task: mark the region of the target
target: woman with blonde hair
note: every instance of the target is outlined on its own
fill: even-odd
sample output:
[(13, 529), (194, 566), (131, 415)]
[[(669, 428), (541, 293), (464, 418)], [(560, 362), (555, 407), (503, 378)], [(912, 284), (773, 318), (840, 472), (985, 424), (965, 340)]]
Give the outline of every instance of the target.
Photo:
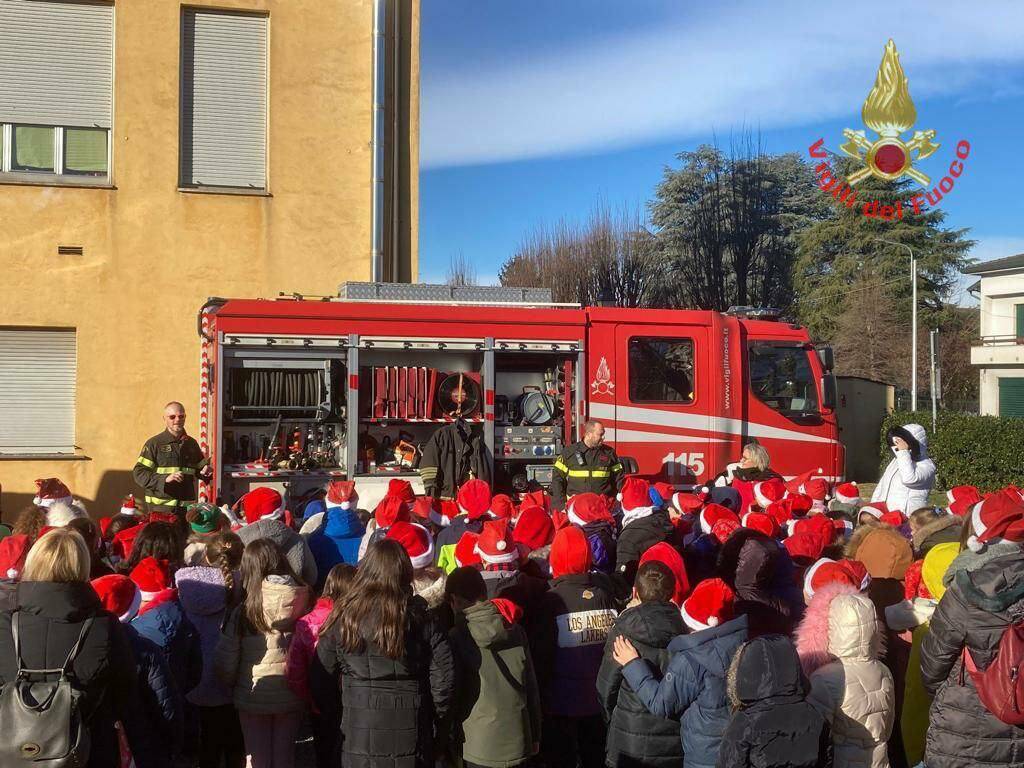
[[(33, 545), (28, 555), (18, 592), (16, 609), (0, 614), (0, 686), (15, 681), (20, 670), (61, 669), (75, 645), (81, 640), (80, 648), (69, 664), (69, 675), (77, 688), (83, 692), (82, 712), (91, 737), (88, 766), (108, 768), (119, 763), (119, 750), (115, 724), (128, 710), (136, 683), (135, 664), (123, 628), (117, 618), (106, 612), (89, 582), (90, 555), (84, 539), (73, 529), (59, 528), (47, 532)], [(14, 632), (18, 635), (19, 654), (15, 652)]]

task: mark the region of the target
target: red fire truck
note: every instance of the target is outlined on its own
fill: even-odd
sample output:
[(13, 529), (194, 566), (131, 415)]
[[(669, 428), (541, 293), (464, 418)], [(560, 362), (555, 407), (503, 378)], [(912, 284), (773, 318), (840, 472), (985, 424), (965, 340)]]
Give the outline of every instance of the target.
[(416, 451), (436, 430), (456, 422), (481, 442), (492, 462), (495, 487), (506, 492), (549, 482), (553, 463), (564, 448), (576, 441), (586, 418), (603, 421), (607, 440), (638, 474), (682, 488), (705, 482), (739, 458), (743, 444), (755, 438), (771, 452), (773, 468), (788, 477), (810, 469), (833, 481), (841, 477), (845, 460), (835, 418), (836, 391), (831, 348), (811, 343), (806, 328), (777, 319), (777, 314), (746, 308), (728, 312), (655, 310), (555, 305), (544, 290), (366, 283), (346, 283), (334, 297), (282, 296), (274, 300), (212, 299), (198, 313), (202, 347), (200, 442), (214, 460), (213, 480), (200, 491), (204, 498), (230, 504), (257, 484), (275, 483), (297, 505), (333, 477), (355, 478), (363, 506), (371, 507), (391, 477), (406, 476), (419, 488)]

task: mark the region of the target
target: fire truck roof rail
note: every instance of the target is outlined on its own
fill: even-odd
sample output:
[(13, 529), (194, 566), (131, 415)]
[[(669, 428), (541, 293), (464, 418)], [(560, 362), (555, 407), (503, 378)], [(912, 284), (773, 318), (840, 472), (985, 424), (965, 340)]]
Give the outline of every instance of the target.
[(763, 320), (777, 320), (781, 317), (783, 313), (781, 309), (766, 307), (740, 306), (731, 306), (726, 310), (725, 314), (736, 317), (740, 319)]
[(367, 282), (347, 282), (339, 286), (339, 300), (356, 302), (461, 305), (512, 306), (578, 308), (579, 304), (553, 302), (550, 288), (521, 288), (498, 286), (453, 286), (441, 284), (422, 284)]

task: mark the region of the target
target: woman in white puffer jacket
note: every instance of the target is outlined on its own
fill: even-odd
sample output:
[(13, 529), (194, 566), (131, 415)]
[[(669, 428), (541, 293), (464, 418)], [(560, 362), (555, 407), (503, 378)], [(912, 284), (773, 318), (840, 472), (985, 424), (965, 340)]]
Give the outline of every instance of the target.
[(804, 672), (809, 676), (811, 687), (807, 700), (818, 709), (830, 724), (834, 747), (834, 768), (889, 768), (887, 745), (895, 720), (895, 689), (891, 673), (878, 658), (884, 636), (872, 601), (851, 585), (832, 583), (816, 591), (807, 608), (804, 619), (797, 631), (797, 647)]
[(889, 510), (899, 510), (908, 516), (917, 509), (928, 506), (928, 497), (935, 483), (936, 465), (928, 455), (926, 431), (920, 424), (909, 424), (890, 429), (887, 435), (887, 441), (895, 456), (887, 466), (872, 495), (871, 502), (884, 502)]

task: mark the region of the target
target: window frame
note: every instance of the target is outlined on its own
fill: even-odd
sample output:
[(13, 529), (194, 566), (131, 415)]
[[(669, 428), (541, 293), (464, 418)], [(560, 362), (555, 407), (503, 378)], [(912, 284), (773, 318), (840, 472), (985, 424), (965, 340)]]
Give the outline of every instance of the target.
[[(752, 339), (746, 343), (746, 357), (748, 388), (750, 395), (766, 408), (782, 417), (795, 421), (805, 420), (809, 418), (823, 419), (825, 413), (823, 409), (823, 396), (820, 390), (821, 382), (821, 375), (816, 372), (812, 359), (813, 347), (804, 342), (798, 341), (789, 341), (782, 339)], [(755, 389), (751, 356), (755, 347), (770, 347), (774, 349), (792, 349), (800, 351), (804, 354), (810, 376), (809, 383), (813, 390), (816, 402), (814, 410), (804, 410), (782, 409), (775, 407), (761, 397)]]
[[(107, 187), (112, 186), (112, 140), (113, 130), (92, 126), (59, 126), (23, 123), (8, 123), (0, 123), (0, 183), (30, 183), (66, 186)], [(105, 175), (95, 175), (68, 173), (65, 168), (65, 131), (69, 128), (81, 128), (89, 130), (102, 130), (106, 132), (107, 146), (107, 169)], [(53, 153), (54, 171), (33, 171), (12, 169), (14, 128), (18, 126), (40, 127), (54, 129)]]
[[(626, 361), (627, 393), (630, 403), (637, 404), (670, 405), (668, 406), (689, 407), (695, 405), (698, 399), (697, 374), (697, 339), (692, 336), (675, 334), (662, 336), (653, 334), (637, 335), (630, 334), (626, 341)], [(631, 351), (635, 340), (651, 340), (668, 343), (688, 342), (690, 346), (691, 364), (691, 395), (689, 400), (643, 399), (635, 399), (633, 391), (632, 362)]]

